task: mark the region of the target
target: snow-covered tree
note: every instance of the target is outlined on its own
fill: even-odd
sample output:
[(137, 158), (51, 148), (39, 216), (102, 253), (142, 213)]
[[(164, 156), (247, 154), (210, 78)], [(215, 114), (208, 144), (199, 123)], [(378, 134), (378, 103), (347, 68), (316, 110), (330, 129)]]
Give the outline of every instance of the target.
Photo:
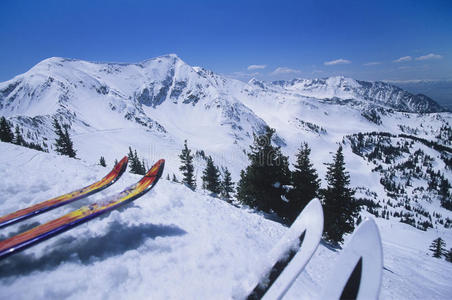
[(293, 189), (289, 192), (288, 197), (289, 200), (286, 211), (286, 217), (291, 224), (308, 203), (312, 199), (317, 196), (318, 190), (320, 186), (320, 181), (318, 178), (317, 172), (314, 168), (309, 157), (311, 151), (307, 143), (303, 143), (300, 148), (296, 156), (297, 159), (293, 169), (295, 169), (292, 173), (292, 183)]
[(144, 165), (144, 160), (141, 162), (136, 150), (133, 151), (131, 147), (129, 145), (129, 151), (128, 155), (130, 170), (130, 172), (135, 174), (144, 175), (146, 174), (146, 169)]
[(196, 189), (196, 181), (194, 176), (193, 155), (191, 155), (191, 151), (188, 147), (187, 144), (187, 140), (185, 140), (184, 143), (184, 148), (183, 148), (179, 157), (181, 161), (181, 165), (179, 168), (182, 172), (183, 177), (182, 182), (192, 189)]
[(13, 141), (14, 137), (14, 135), (11, 129), (11, 125), (9, 123), (6, 119), (6, 118), (2, 116), (0, 119), (0, 141), (11, 143)]
[(355, 192), (349, 187), (350, 181), (350, 177), (345, 168), (344, 156), (342, 150), (342, 146), (339, 147), (336, 153), (333, 157), (333, 162), (328, 164), (326, 178), (328, 184), (326, 189), (321, 190), (325, 221), (324, 230), (324, 235), (325, 239), (334, 243), (343, 243), (343, 233), (351, 233), (354, 229), (354, 220), (358, 215), (359, 209), (353, 197)]
[(445, 257), (446, 261), (451, 262), (452, 262), (452, 248), (450, 248), (450, 249), (445, 255)]
[(441, 206), (449, 210), (452, 210), (452, 202), (451, 195), (449, 191), (450, 187), (451, 187), (449, 182), (446, 178), (442, 177), (440, 182), (439, 189), (439, 195), (441, 199)]
[(446, 244), (444, 240), (440, 237), (436, 238), (431, 244), (429, 249), (432, 253), (432, 256), (436, 258), (441, 258), (445, 253), (445, 248)]
[(53, 120), (53, 125), (55, 133), (57, 136), (55, 143), (56, 150), (59, 154), (68, 156), (74, 158), (76, 157), (76, 152), (73, 147), (73, 143), (69, 135), (67, 127), (63, 129), (62, 127), (59, 123), (55, 117)]
[(255, 135), (253, 145), (250, 146), (251, 151), (248, 155), (250, 164), (246, 169), (241, 171), (241, 177), (237, 189), (237, 197), (242, 203), (261, 210), (267, 212), (273, 211), (281, 215), (283, 211), (286, 202), (282, 200), (282, 196), (286, 193), (283, 186), (290, 184), (290, 172), (288, 166), (288, 157), (284, 156), (279, 147), (273, 146), (271, 141), (275, 130), (267, 127), (265, 133), (259, 137)]
[(220, 189), (220, 173), (218, 167), (214, 165), (213, 160), (211, 156), (210, 155), (207, 159), (207, 164), (205, 169), (203, 172), (202, 181), (203, 179), (203, 188), (215, 194), (219, 194), (221, 190)]
[(230, 200), (232, 195), (234, 192), (234, 184), (232, 181), (231, 173), (229, 171), (226, 167), (224, 168), (222, 168), (223, 177), (221, 183), (221, 197), (227, 200)]
[(20, 129), (18, 125), (15, 126), (15, 131), (13, 141), (14, 144), (23, 146), (27, 144), (26, 143), (21, 133)]
[(179, 183), (179, 182), (175, 174), (173, 172), (172, 181), (172, 182)]
[(100, 165), (104, 167), (106, 167), (106, 165), (105, 158), (102, 156), (101, 155), (99, 162)]

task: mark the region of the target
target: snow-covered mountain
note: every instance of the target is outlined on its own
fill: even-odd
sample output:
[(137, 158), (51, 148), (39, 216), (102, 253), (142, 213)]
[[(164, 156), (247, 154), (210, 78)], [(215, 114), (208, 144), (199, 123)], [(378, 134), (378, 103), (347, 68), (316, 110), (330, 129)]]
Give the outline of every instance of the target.
[[(247, 152), (255, 134), (261, 134), (266, 125), (276, 129), (275, 142), (294, 163), (294, 155), (302, 142), (307, 142), (312, 149), (312, 160), (322, 180), (326, 171), (324, 163), (329, 162), (339, 143), (343, 144), (346, 163), (356, 195), (369, 213), (379, 217), (380, 225), (384, 226), (383, 239), (388, 241), (391, 264), (403, 272), (411, 268), (397, 263), (404, 250), (410, 252), (410, 259), (403, 263), (411, 264), (427, 242), (439, 235), (452, 242), (452, 212), (441, 206), (440, 184), (444, 180), (452, 184), (452, 114), (424, 95), (414, 95), (390, 84), (381, 82), (366, 82), (343, 77), (319, 79), (295, 79), (291, 81), (265, 82), (254, 79), (247, 83), (225, 77), (200, 67), (192, 67), (173, 54), (132, 64), (91, 62), (60, 58), (52, 58), (42, 61), (27, 72), (0, 84), (0, 114), (19, 127), (26, 141), (37, 143), (52, 153), (55, 136), (52, 125), (54, 116), (69, 127), (77, 154), (84, 164), (93, 165), (104, 155), (108, 166), (127, 153), (130, 145), (150, 164), (161, 156), (167, 160), (164, 177), (174, 174), (180, 178), (178, 157), (185, 139), (195, 154), (195, 170), (199, 181), (205, 163), (204, 154), (213, 156), (215, 164), (228, 167), (236, 182), (240, 172), (247, 164)], [(69, 175), (57, 182), (60, 188), (51, 187), (49, 179), (36, 178), (26, 189), (39, 194), (31, 201), (29, 193), (18, 192), (13, 186), (15, 180), (25, 171), (20, 166), (31, 166), (30, 172), (41, 172), (43, 167), (50, 175), (56, 167), (44, 160), (54, 154), (38, 154), (0, 143), (2, 151), (13, 152), (11, 167), (18, 171), (3, 169), (5, 181), (0, 187), (13, 200), (0, 202), (0, 212), (6, 213), (19, 207), (19, 202), (28, 203), (67, 191), (61, 181), (72, 182)], [(177, 185), (163, 182), (158, 206), (163, 215), (161, 221), (185, 205), (183, 203), (200, 197), (209, 204), (216, 203), (212, 198), (193, 193)], [(253, 249), (270, 245), (283, 230), (260, 219), (244, 219), (243, 227), (251, 226), (253, 232), (244, 235), (260, 235), (261, 230), (273, 232), (264, 244), (249, 241)], [(390, 280), (398, 280), (398, 276), (388, 272), (386, 285), (390, 290), (384, 297), (417, 297), (423, 293), (397, 293)], [(417, 241), (402, 240), (410, 244), (407, 250), (397, 245), (397, 237), (391, 236), (393, 224), (401, 232), (409, 232)], [(195, 225), (190, 220), (179, 226), (183, 231), (165, 226), (161, 228), (167, 235), (183, 235)], [(237, 272), (230, 270), (228, 284), (238, 281), (250, 270), (246, 268)], [(211, 204), (216, 211), (209, 222), (217, 224), (223, 204)], [(226, 214), (235, 220), (246, 218), (236, 211), (225, 208)], [(95, 179), (87, 170), (76, 182), (81, 183)], [(196, 242), (187, 244), (190, 252), (202, 243), (202, 238), (195, 236)], [(312, 280), (306, 277), (303, 282), (319, 288), (319, 276)], [(150, 206), (138, 220), (154, 215)], [(237, 237), (231, 236), (231, 244), (221, 251), (231, 251)], [(321, 248), (320, 257), (333, 255), (325, 248)], [(171, 246), (162, 241), (161, 251), (171, 250)], [(205, 259), (217, 249), (215, 245), (205, 253)], [(222, 295), (232, 295), (237, 291), (221, 290)], [(417, 285), (416, 281), (405, 286), (410, 291)], [(230, 255), (230, 259), (242, 261), (242, 256)], [(163, 196), (167, 190), (176, 191), (172, 196)], [(317, 277), (322, 267), (310, 271)], [(181, 209), (179, 214), (192, 213), (190, 209)], [(161, 258), (181, 260), (178, 255), (167, 257)], [(431, 275), (418, 275), (419, 282)], [(222, 270), (226, 262), (222, 261), (217, 267)], [(439, 292), (439, 296), (447, 294), (447, 288)], [(131, 258), (131, 264), (143, 263)], [(208, 204), (198, 208), (208, 211)], [(112, 268), (112, 273), (125, 271)], [(79, 163), (74, 162), (74, 168), (80, 168)], [(133, 233), (136, 226), (130, 223)], [(207, 291), (206, 297), (214, 294)]]
[(269, 89), (274, 91), (291, 92), (304, 96), (333, 101), (337, 99), (346, 100), (351, 100), (356, 103), (386, 107), (391, 108), (397, 111), (417, 113), (423, 113), (442, 112), (447, 110), (428, 97), (421, 94), (414, 95), (394, 85), (380, 81), (372, 82), (357, 80), (338, 76), (329, 78), (315, 79), (294, 79), (290, 81), (275, 81), (270, 83), (266, 83), (253, 79), (249, 83), (265, 89)]
[[(414, 95), (387, 83), (361, 81), (338, 76), (322, 79), (295, 79), (291, 81), (264, 82), (254, 79), (247, 83), (221, 76), (203, 68), (190, 66), (173, 54), (131, 64), (90, 62), (72, 59), (52, 58), (42, 61), (27, 72), (0, 84), (0, 114), (19, 125), (26, 140), (40, 144), (52, 152), (54, 137), (51, 118), (56, 117), (69, 126), (79, 158), (95, 163), (102, 154), (109, 163), (125, 154), (131, 145), (150, 164), (159, 157), (167, 158), (167, 173), (179, 175), (179, 153), (185, 139), (196, 153), (212, 155), (216, 164), (230, 168), (235, 181), (247, 162), (246, 152), (253, 140), (253, 134), (260, 134), (267, 125), (276, 129), (277, 135), (273, 142), (281, 146), (284, 153), (292, 160), (301, 142), (308, 142), (313, 150), (313, 160), (322, 178), (325, 173), (325, 166), (339, 142), (346, 145), (348, 164), (354, 186), (363, 200), (375, 203), (369, 210), (374, 213), (402, 220), (417, 218), (413, 226), (420, 228), (451, 225), (452, 215), (439, 205), (439, 185), (442, 178), (452, 183), (451, 160), (452, 132), (451, 128), (452, 116), (430, 98), (422, 95)], [(427, 155), (429, 166), (409, 175), (396, 172), (392, 169), (411, 160), (420, 148)], [(195, 160), (198, 179), (205, 164), (203, 155), (197, 155)], [(398, 155), (390, 156), (386, 153), (369, 155), (370, 151), (379, 151), (385, 147), (398, 150)], [(384, 142), (379, 138), (368, 138), (371, 132), (386, 138)], [(433, 201), (407, 201), (416, 195), (415, 199), (433, 199)], [(404, 188), (412, 185), (413, 175), (417, 183), (411, 188)], [(394, 185), (401, 193), (394, 195)], [(409, 143), (409, 147), (402, 148), (401, 143)], [(434, 144), (427, 144), (418, 139), (424, 139)], [(394, 207), (389, 209), (388, 202)], [(394, 136), (387, 138), (388, 133)]]

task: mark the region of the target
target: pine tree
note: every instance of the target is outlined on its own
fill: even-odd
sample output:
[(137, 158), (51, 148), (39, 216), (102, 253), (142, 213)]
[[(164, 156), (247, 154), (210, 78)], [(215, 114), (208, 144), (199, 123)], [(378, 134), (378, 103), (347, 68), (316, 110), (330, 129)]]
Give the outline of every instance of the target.
[(134, 158), (134, 154), (131, 147), (129, 146), (128, 160), (129, 162), (130, 172), (132, 173), (136, 173), (137, 168), (135, 159)]
[(118, 160), (116, 159), (115, 158), (114, 165), (115, 167), (118, 163)]
[(450, 187), (448, 180), (443, 177), (441, 179), (438, 192), (441, 199), (441, 206), (449, 210), (452, 210), (452, 201), (451, 196), (449, 191)]
[(452, 248), (450, 248), (450, 249), (445, 255), (446, 262), (447, 261), (452, 263)]
[(106, 167), (106, 165), (105, 158), (102, 156), (101, 155), (99, 162), (100, 165), (104, 167)]
[(76, 152), (73, 147), (73, 143), (71, 139), (70, 138), (67, 128), (65, 128), (64, 136), (66, 149), (66, 155), (72, 158), (75, 158), (76, 156)]
[(194, 176), (193, 156), (191, 155), (191, 151), (188, 147), (187, 144), (187, 140), (185, 140), (184, 145), (184, 147), (179, 157), (181, 160), (181, 166), (178, 168), (182, 171), (183, 177), (182, 182), (192, 189), (196, 189), (196, 182)]
[(13, 141), (14, 137), (14, 135), (11, 129), (11, 127), (9, 123), (6, 119), (6, 118), (2, 116), (0, 119), (0, 141), (11, 143)]
[(145, 175), (147, 171), (147, 169), (148, 169), (144, 160), (143, 158), (141, 164), (142, 169), (141, 167), (141, 173), (142, 171), (141, 175)]
[(207, 164), (205, 169), (203, 172), (202, 181), (203, 179), (203, 188), (215, 194), (219, 194), (221, 190), (220, 187), (220, 175), (218, 167), (214, 166), (213, 160), (211, 156), (210, 155), (207, 159)]
[(179, 182), (175, 174), (173, 172), (172, 181), (172, 182), (179, 183)]
[(346, 172), (344, 158), (341, 145), (339, 147), (336, 153), (333, 157), (333, 163), (327, 164), (327, 169), (326, 180), (328, 184), (326, 189), (321, 191), (322, 201), (323, 199), (324, 216), (325, 220), (324, 225), (324, 236), (326, 240), (335, 243), (343, 243), (343, 233), (351, 233), (354, 229), (354, 219), (358, 216), (359, 208), (356, 204), (354, 198), (354, 191), (349, 187), (350, 179), (348, 172)]
[(128, 161), (129, 159), (130, 172), (135, 174), (144, 175), (146, 174), (146, 171), (144, 161), (140, 161), (136, 150), (133, 151), (131, 147), (129, 145)]
[(13, 141), (14, 144), (24, 146), (26, 145), (26, 143), (24, 139), (21, 134), (20, 129), (18, 125), (15, 126), (15, 131)]
[(250, 146), (251, 152), (247, 155), (250, 161), (250, 165), (246, 169), (241, 171), (240, 178), (237, 189), (237, 199), (248, 206), (267, 212), (273, 211), (281, 215), (284, 209), (285, 203), (281, 198), (285, 193), (284, 185), (290, 184), (290, 172), (288, 166), (288, 158), (282, 154), (279, 147), (274, 147), (271, 142), (275, 130), (267, 127), (265, 134), (258, 136), (254, 135), (254, 143)]
[(166, 179), (168, 181), (170, 181), (170, 179), (171, 181), (170, 176), (168, 172)]
[(312, 164), (309, 157), (311, 151), (307, 143), (303, 143), (300, 148), (296, 156), (297, 160), (292, 173), (292, 182), (293, 188), (288, 195), (289, 202), (287, 208), (286, 216), (289, 222), (292, 223), (304, 208), (313, 198), (317, 197), (318, 191), (320, 184), (317, 173)]
[(230, 200), (232, 195), (234, 192), (234, 184), (232, 181), (231, 173), (229, 171), (226, 167), (222, 169), (223, 173), (223, 178), (221, 182), (221, 197), (227, 200)]
[(59, 124), (56, 118), (54, 118), (53, 121), (53, 125), (55, 133), (57, 137), (55, 141), (55, 151), (62, 155), (66, 155), (74, 158), (76, 155), (76, 151), (74, 150), (72, 140), (71, 140), (68, 132), (67, 127), (63, 130), (62, 126)]
[(442, 238), (440, 237), (439, 237), (433, 241), (430, 246), (429, 250), (433, 252), (432, 256), (436, 258), (441, 258), (445, 253), (445, 248), (446, 244)]

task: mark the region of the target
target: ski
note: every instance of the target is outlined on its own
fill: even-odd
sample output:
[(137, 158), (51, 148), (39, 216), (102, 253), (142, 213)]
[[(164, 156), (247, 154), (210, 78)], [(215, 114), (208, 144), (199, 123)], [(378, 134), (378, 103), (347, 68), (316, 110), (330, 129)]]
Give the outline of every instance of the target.
[(378, 299), (382, 277), (383, 263), (383, 254), (381, 241), (378, 227), (372, 219), (367, 219), (356, 229), (348, 243), (339, 256), (324, 290), (321, 299), (356, 299), (360, 300), (369, 299)]
[(293, 283), (297, 277), (303, 270), (317, 248), (320, 241), (323, 229), (323, 212), (321, 204), (318, 199), (312, 199), (297, 218), (288, 231), (271, 251), (268, 256), (269, 266), (267, 271), (246, 299), (281, 299)]
[(0, 228), (6, 227), (13, 224), (43, 213), (74, 201), (81, 199), (98, 192), (110, 186), (118, 180), (127, 168), (128, 159), (126, 155), (107, 175), (100, 180), (90, 185), (66, 194), (47, 200), (31, 206), (6, 215), (1, 217), (0, 218)]
[(44, 224), (40, 225), (29, 230), (0, 242), (0, 260), (8, 256), (23, 250), (86, 222), (96, 217), (134, 200), (140, 197), (153, 188), (160, 178), (162, 174), (165, 162), (162, 158), (147, 172), (141, 180), (118, 193), (90, 205), (80, 208), (61, 217)]

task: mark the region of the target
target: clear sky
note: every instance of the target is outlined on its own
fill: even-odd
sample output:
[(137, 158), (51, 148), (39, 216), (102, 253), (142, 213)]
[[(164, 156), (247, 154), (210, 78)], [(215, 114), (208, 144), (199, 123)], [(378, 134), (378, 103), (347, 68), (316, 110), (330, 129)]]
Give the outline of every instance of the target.
[(134, 62), (174, 52), (190, 65), (198, 65), (219, 73), (245, 80), (253, 76), (268, 80), (301, 77), (324, 77), (332, 75), (344, 75), (358, 79), (379, 80), (452, 79), (452, 1), (423, 0), (419, 1), (339, 1), (288, 1), (284, 0), (264, 1), (198, 1), (194, 0), (174, 1), (122, 1), (114, 0), (42, 1), (0, 0), (0, 82), (24, 72), (43, 59), (56, 56), (98, 61)]

